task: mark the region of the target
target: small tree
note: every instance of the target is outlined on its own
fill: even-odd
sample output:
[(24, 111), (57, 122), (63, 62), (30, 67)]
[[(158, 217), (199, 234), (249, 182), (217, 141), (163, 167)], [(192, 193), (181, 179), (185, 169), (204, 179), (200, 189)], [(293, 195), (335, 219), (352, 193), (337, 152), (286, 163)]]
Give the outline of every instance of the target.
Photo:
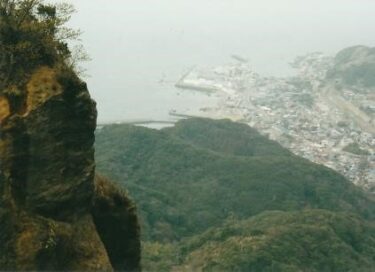
[(0, 90), (7, 86), (20, 83), (32, 70), (41, 65), (54, 66), (58, 64), (62, 64), (73, 68), (76, 62), (72, 60), (72, 53), (68, 45), (68, 40), (77, 40), (81, 32), (72, 29), (65, 26), (65, 24), (70, 18), (74, 10), (73, 6), (69, 4), (45, 4), (43, 0), (0, 0)]

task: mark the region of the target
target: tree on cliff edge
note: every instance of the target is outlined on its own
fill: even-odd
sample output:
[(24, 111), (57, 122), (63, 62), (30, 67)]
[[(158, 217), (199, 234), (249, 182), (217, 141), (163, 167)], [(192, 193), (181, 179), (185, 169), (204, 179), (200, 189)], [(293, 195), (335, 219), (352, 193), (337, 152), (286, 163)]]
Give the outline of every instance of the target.
[(36, 67), (43, 65), (54, 66), (62, 64), (72, 69), (76, 61), (72, 61), (72, 53), (67, 44), (67, 40), (77, 40), (81, 32), (66, 27), (65, 24), (69, 19), (74, 10), (73, 6), (65, 3), (61, 4), (45, 4), (43, 0), (0, 0), (0, 90), (7, 86), (20, 83), (20, 79), (24, 79), (26, 75), (30, 73)]

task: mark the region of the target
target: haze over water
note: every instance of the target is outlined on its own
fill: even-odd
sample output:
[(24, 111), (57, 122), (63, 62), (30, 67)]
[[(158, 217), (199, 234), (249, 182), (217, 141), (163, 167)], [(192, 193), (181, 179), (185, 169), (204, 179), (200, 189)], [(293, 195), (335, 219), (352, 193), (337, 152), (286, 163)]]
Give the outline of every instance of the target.
[(106, 122), (133, 119), (167, 119), (169, 110), (197, 109), (215, 101), (211, 98), (198, 93), (176, 91), (173, 85), (183, 73), (193, 66), (208, 66), (224, 64), (232, 61), (229, 56), (236, 54), (248, 58), (255, 71), (262, 74), (281, 76), (293, 73), (287, 64), (297, 56), (314, 51), (321, 51), (328, 54), (333, 54), (345, 47), (360, 44), (375, 46), (375, 37), (373, 33), (375, 22), (375, 1), (367, 0), (305, 0), (266, 0), (260, 1), (238, 0), (234, 1), (218, 0), (199, 0), (180, 1), (166, 0), (110, 1), (88, 0), (71, 0), (78, 12), (72, 18), (71, 25), (84, 31), (82, 41), (93, 60), (85, 65), (90, 76), (87, 80), (91, 94), (98, 102), (99, 122)]

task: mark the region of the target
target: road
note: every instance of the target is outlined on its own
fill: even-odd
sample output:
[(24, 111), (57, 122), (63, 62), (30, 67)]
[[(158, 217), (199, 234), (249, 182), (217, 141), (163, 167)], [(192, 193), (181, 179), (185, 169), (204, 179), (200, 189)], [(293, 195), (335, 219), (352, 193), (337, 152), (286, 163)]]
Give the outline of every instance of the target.
[(337, 108), (345, 113), (364, 131), (375, 135), (375, 127), (371, 122), (371, 118), (364, 112), (354, 105), (349, 101), (345, 99), (335, 87), (330, 85), (323, 89), (323, 97), (328, 104), (336, 108)]

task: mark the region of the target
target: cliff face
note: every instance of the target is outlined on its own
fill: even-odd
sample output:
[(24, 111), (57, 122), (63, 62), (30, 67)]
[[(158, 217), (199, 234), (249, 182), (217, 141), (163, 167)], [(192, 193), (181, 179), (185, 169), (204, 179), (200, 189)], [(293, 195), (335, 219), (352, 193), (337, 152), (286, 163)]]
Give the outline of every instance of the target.
[(23, 90), (16, 90), (0, 92), (0, 258), (1, 269), (21, 270), (139, 270), (140, 251), (139, 228), (134, 207), (125, 194), (104, 178), (95, 177), (95, 167), (93, 143), (96, 124), (96, 107), (90, 97), (85, 84), (72, 73), (60, 72), (43, 66), (33, 73)]

